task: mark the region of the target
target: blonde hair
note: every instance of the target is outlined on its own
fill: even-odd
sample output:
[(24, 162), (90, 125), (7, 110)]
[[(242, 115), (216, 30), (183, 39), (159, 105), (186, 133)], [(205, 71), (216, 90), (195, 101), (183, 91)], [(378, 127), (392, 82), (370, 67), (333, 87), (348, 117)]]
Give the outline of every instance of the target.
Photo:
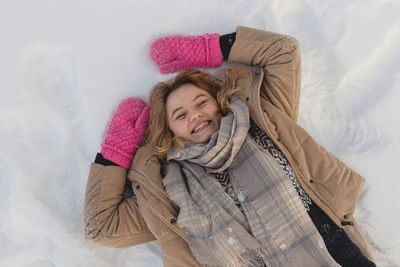
[(238, 96), (243, 93), (236, 86), (236, 75), (234, 71), (229, 69), (225, 70), (223, 77), (224, 82), (215, 78), (209, 74), (195, 69), (184, 69), (172, 79), (168, 81), (159, 83), (154, 86), (150, 93), (149, 105), (150, 107), (150, 115), (149, 126), (146, 133), (145, 143), (150, 143), (154, 152), (160, 159), (165, 160), (167, 152), (175, 145), (180, 147), (184, 147), (184, 140), (175, 136), (169, 128), (166, 111), (166, 102), (168, 97), (171, 92), (186, 84), (192, 84), (208, 92), (217, 101), (222, 116), (226, 115), (230, 113), (229, 100), (231, 96)]

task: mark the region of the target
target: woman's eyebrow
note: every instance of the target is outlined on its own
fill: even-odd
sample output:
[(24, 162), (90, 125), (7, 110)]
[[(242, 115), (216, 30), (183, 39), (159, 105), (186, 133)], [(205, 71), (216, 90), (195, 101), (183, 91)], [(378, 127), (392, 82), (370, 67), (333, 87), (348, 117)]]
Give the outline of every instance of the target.
[[(199, 94), (195, 97), (194, 98), (192, 101), (192, 102), (199, 98), (199, 97), (204, 96), (206, 97), (206, 95), (201, 93)], [(183, 108), (181, 107), (177, 107), (179, 108), (174, 109), (171, 115), (172, 118), (176, 112), (181, 109)]]
[(192, 102), (196, 100), (198, 98), (202, 96), (205, 96), (206, 98), (206, 95), (201, 93), (197, 95), (192, 101)]

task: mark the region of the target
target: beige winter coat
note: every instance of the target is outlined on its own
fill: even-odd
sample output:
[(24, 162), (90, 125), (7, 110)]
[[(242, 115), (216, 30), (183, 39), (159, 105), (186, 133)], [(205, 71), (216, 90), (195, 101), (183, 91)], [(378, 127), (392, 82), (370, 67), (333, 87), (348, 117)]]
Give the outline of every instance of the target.
[[(251, 117), (271, 138), (288, 159), (302, 187), (314, 202), (339, 226), (343, 228), (353, 241), (369, 259), (374, 260), (362, 235), (353, 218), (356, 202), (365, 180), (320, 145), (302, 128), (296, 124), (298, 114), (301, 76), (301, 59), (297, 40), (289, 36), (238, 26), (236, 39), (229, 56), (229, 62), (260, 66), (260, 71), (256, 72), (247, 68), (237, 68), (237, 86), (246, 91), (243, 99), (248, 105)], [(100, 165), (95, 163), (91, 165), (86, 191), (85, 204), (85, 234), (88, 239), (102, 245), (122, 248), (144, 243), (157, 239), (161, 247), (165, 266), (201, 266), (193, 257), (184, 233), (176, 224), (177, 210), (171, 203), (163, 187), (159, 161), (152, 153), (150, 147), (146, 145), (138, 149), (130, 170), (126, 171), (121, 167)], [(124, 199), (123, 193), (127, 178), (132, 184), (134, 196)]]

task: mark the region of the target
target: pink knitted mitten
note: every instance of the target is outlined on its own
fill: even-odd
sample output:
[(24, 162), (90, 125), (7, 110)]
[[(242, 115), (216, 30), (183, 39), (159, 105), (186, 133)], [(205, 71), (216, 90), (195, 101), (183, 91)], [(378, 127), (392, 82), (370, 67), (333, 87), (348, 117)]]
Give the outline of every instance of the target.
[(149, 109), (144, 101), (138, 98), (127, 98), (121, 102), (108, 127), (104, 141), (101, 145), (101, 153), (104, 158), (114, 162), (126, 169), (129, 169), (137, 147), (140, 145), (146, 130), (149, 117)]
[(219, 42), (219, 34), (203, 34), (205, 35), (191, 36), (170, 36), (161, 38), (152, 43), (150, 51), (150, 54), (153, 61), (160, 66), (160, 72), (164, 74), (178, 71), (185, 68), (202, 67), (208, 66), (209, 67), (217, 67), (221, 65), (223, 60), (222, 57)]

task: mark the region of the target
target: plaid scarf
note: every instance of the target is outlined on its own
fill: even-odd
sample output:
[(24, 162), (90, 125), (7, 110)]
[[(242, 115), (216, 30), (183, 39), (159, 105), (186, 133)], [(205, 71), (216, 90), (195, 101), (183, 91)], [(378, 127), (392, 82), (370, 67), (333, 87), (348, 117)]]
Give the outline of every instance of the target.
[[(211, 266), (260, 266), (260, 257), (267, 266), (338, 266), (327, 250), (323, 240), (312, 222), (294, 188), (283, 171), (270, 154), (258, 146), (247, 133), (250, 125), (248, 108), (245, 103), (233, 97), (230, 106), (233, 113), (222, 118), (219, 131), (214, 134), (206, 144), (197, 144), (186, 142), (183, 149), (175, 147), (167, 154), (168, 161), (163, 182), (170, 199), (179, 207), (178, 224), (184, 230), (195, 258), (201, 263)], [(219, 183), (211, 173), (228, 169), (233, 187), (243, 208), (244, 213), (237, 207), (231, 197), (227, 195)]]

